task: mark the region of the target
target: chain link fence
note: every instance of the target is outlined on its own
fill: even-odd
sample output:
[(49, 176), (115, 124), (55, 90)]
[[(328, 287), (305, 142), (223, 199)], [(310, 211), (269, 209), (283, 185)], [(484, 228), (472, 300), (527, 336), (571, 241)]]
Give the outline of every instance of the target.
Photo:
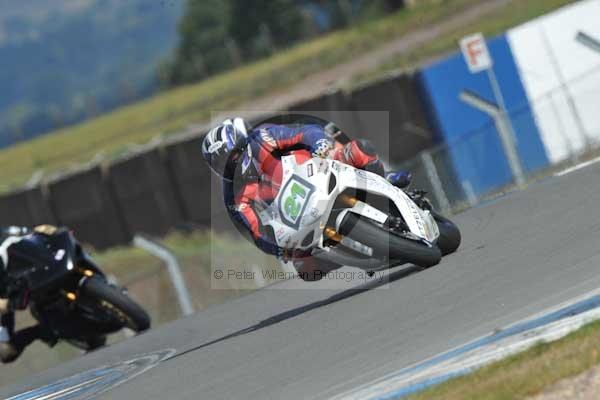
[[(532, 159), (530, 149), (519, 147), (519, 158), (525, 172), (527, 184), (590, 160), (600, 155), (600, 68), (595, 68), (566, 84), (562, 85), (520, 107), (508, 111), (513, 128), (522, 137), (526, 135), (539, 135), (548, 161), (542, 163)], [(478, 204), (501, 193), (517, 187), (507, 165), (506, 156), (501, 148), (497, 152), (490, 148), (490, 144), (500, 140), (495, 126), (491, 118), (489, 123), (451, 143), (445, 143), (422, 152), (408, 161), (392, 166), (392, 168), (409, 171), (413, 174), (413, 188), (427, 191), (434, 206), (445, 213), (453, 213)], [(499, 183), (489, 184), (488, 174), (493, 174), (501, 178)], [(532, 117), (536, 124), (531, 124)]]

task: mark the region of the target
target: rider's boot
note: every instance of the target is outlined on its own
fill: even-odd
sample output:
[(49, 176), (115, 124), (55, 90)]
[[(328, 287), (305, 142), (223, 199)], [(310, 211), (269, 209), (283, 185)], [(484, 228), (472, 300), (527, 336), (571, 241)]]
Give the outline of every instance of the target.
[(386, 178), (390, 183), (399, 188), (403, 189), (407, 188), (410, 184), (412, 180), (412, 173), (405, 171), (399, 171), (395, 172), (391, 172), (387, 174)]

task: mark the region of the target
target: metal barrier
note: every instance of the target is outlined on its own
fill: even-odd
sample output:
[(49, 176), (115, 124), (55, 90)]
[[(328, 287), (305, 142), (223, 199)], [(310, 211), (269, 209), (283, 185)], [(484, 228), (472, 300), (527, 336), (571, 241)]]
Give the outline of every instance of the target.
[(141, 235), (136, 235), (133, 242), (135, 246), (145, 250), (164, 261), (177, 296), (182, 315), (186, 316), (194, 313), (194, 308), (187, 287), (185, 283), (177, 257), (169, 250), (165, 247)]
[[(510, 162), (502, 152), (493, 152), (499, 159), (488, 160), (490, 138), (495, 138), (501, 147), (495, 122), (492, 117), (485, 126), (451, 143), (446, 143), (424, 151), (415, 157), (394, 167), (412, 172), (414, 177), (413, 187), (430, 192), (435, 207), (445, 212), (460, 210), (480, 203), (483, 199), (505, 190), (519, 187), (523, 182), (530, 183), (537, 178), (575, 166), (600, 154), (600, 116), (593, 112), (600, 100), (600, 68), (596, 68), (569, 83), (569, 93), (580, 114), (584, 116), (586, 131), (582, 133), (575, 129), (574, 116), (564, 100), (564, 87), (558, 87), (540, 98), (534, 100), (520, 108), (508, 110), (515, 129), (520, 131), (521, 136), (535, 134), (529, 122), (533, 113), (548, 156), (548, 163), (540, 163), (528, 156), (527, 148), (520, 148), (513, 155), (518, 160), (511, 160), (522, 165), (522, 179), (516, 179), (510, 168)], [(491, 170), (504, 178), (501, 183), (491, 187), (487, 185), (486, 174), (490, 174)]]

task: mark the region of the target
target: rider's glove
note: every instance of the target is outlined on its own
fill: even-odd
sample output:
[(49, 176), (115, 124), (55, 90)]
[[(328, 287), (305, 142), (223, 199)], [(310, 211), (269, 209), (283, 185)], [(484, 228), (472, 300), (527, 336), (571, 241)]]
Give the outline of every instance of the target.
[(391, 172), (387, 174), (386, 179), (395, 186), (401, 189), (407, 188), (410, 184), (412, 180), (412, 173), (405, 171), (397, 171), (395, 172)]

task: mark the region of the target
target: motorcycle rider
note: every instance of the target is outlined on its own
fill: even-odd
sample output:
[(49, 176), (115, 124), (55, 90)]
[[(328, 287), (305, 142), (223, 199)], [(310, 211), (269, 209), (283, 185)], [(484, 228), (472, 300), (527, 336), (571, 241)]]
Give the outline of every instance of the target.
[[(285, 261), (292, 260), (301, 278), (305, 280), (319, 280), (329, 271), (340, 267), (339, 265), (316, 260), (309, 252), (297, 250), (291, 252), (278, 246), (265, 232), (254, 208), (254, 202), (271, 201), (276, 197), (282, 175), (280, 156), (289, 151), (300, 149), (308, 150), (313, 157), (331, 158), (358, 168), (384, 176), (384, 166), (370, 142), (364, 139), (352, 140), (344, 145), (336, 142), (329, 133), (331, 125), (324, 127), (317, 124), (308, 124), (297, 127), (266, 123), (250, 130), (242, 118), (226, 119), (222, 124), (209, 131), (204, 138), (202, 148), (203, 157), (213, 171), (222, 178), (224, 202), (230, 217), (236, 225), (249, 234), (254, 243), (263, 251)], [(387, 179), (397, 187), (404, 188), (410, 184), (411, 176), (408, 172), (389, 173)], [(241, 162), (240, 188), (234, 188), (234, 178), (236, 167)]]
[[(27, 227), (21, 227), (11, 226), (0, 229), (0, 362), (4, 363), (8, 363), (17, 359), (27, 345), (40, 337), (40, 329), (39, 325), (32, 326), (15, 332), (15, 311), (27, 309), (29, 301), (29, 293), (26, 287), (18, 282), (12, 282), (8, 273), (8, 268), (10, 264), (9, 252), (10, 246), (20, 241), (23, 237), (31, 232)], [(34, 228), (34, 232), (50, 234), (57, 229), (50, 225), (41, 225)]]

